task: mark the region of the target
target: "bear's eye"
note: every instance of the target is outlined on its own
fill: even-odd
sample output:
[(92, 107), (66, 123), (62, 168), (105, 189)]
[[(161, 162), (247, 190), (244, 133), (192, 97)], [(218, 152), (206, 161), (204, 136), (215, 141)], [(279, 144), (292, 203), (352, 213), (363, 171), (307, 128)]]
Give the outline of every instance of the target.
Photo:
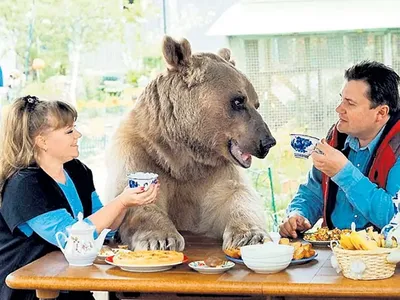
[(241, 110), (245, 108), (245, 97), (243, 96), (236, 96), (238, 97), (234, 97), (231, 102), (233, 110)]

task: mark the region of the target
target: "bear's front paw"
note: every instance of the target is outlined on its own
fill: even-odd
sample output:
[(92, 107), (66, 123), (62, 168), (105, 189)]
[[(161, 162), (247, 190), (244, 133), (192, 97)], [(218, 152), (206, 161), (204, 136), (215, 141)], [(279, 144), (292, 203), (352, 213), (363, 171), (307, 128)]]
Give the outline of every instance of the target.
[(248, 227), (248, 229), (244, 228), (234, 228), (228, 226), (225, 230), (223, 237), (223, 249), (227, 249), (232, 248), (236, 249), (246, 245), (257, 244), (263, 243), (268, 240), (272, 240), (268, 233), (264, 230), (257, 227)]
[(182, 251), (185, 246), (185, 242), (183, 237), (176, 231), (168, 232), (170, 231), (157, 230), (152, 231), (140, 231), (136, 232), (132, 238), (131, 245), (130, 244), (132, 250), (167, 250)]

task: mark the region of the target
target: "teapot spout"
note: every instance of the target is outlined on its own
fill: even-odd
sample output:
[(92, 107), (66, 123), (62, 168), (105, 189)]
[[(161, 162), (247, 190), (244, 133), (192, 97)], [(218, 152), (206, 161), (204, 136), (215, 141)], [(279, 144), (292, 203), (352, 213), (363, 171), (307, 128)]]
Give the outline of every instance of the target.
[(98, 251), (100, 251), (101, 248), (103, 244), (107, 234), (112, 230), (110, 229), (106, 228), (108, 229), (104, 229), (99, 235), (95, 241), (95, 246)]

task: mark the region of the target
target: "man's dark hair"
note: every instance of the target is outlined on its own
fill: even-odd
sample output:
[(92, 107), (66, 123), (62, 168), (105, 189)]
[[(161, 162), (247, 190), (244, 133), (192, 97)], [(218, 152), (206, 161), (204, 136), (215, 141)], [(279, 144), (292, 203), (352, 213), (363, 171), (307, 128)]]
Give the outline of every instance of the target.
[(399, 91), (398, 87), (400, 79), (399, 75), (391, 68), (381, 63), (374, 61), (363, 61), (346, 70), (344, 76), (347, 81), (356, 80), (361, 80), (365, 82), (369, 85), (369, 90), (367, 95), (366, 95), (371, 102), (371, 108), (375, 108), (380, 105), (389, 105), (389, 113), (391, 115), (399, 110), (400, 106)]

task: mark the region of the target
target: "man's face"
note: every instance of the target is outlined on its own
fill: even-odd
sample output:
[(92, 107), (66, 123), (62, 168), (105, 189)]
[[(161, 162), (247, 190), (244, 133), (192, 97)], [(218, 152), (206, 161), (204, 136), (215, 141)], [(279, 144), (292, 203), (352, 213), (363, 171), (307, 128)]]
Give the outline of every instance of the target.
[(359, 80), (352, 80), (346, 82), (342, 90), (341, 97), (341, 101), (339, 105), (336, 109), (336, 111), (339, 115), (339, 121), (337, 127), (338, 131), (359, 138), (363, 138), (375, 130), (375, 127), (380, 126), (376, 122), (380, 105), (376, 108), (371, 108), (371, 102), (367, 97), (369, 90), (369, 86), (365, 81)]

